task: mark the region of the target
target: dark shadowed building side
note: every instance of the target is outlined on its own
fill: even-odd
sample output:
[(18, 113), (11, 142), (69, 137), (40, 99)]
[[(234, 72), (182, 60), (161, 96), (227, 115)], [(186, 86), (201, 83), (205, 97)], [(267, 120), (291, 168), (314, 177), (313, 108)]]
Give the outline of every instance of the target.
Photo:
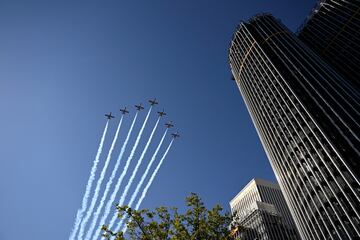
[(360, 0), (320, 0), (315, 7), (310, 15), (301, 27), (298, 32), (299, 39), (302, 41), (326, 61), (330, 64), (342, 75), (348, 80), (352, 82), (360, 90)]

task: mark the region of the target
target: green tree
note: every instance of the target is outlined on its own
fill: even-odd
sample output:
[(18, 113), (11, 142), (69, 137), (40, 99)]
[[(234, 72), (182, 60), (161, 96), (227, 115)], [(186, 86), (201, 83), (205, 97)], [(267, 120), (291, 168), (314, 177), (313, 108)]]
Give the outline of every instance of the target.
[[(177, 208), (159, 207), (152, 211), (147, 209), (139, 210), (135, 210), (127, 206), (117, 206), (118, 214), (118, 218), (126, 217), (127, 227), (127, 234), (130, 240), (227, 240), (234, 239), (231, 235), (231, 229), (238, 228), (232, 216), (228, 213), (224, 213), (223, 209), (220, 205), (216, 205), (211, 209), (207, 209), (201, 199), (197, 194), (191, 193), (186, 199), (187, 211), (181, 215)], [(123, 232), (113, 232), (105, 225), (101, 227), (104, 231), (103, 236), (108, 239), (122, 240), (126, 239)]]

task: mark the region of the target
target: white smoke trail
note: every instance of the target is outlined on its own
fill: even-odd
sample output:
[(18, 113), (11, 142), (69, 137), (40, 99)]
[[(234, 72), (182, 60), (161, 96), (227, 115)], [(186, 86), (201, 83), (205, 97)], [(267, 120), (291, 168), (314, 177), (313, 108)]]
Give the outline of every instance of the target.
[[(162, 164), (170, 149), (173, 143), (174, 139), (172, 139), (165, 152), (158, 164), (156, 168), (151, 176), (149, 181), (145, 187), (140, 198), (137, 203), (135, 207), (135, 210), (138, 210), (142, 202), (146, 196), (148, 190), (157, 174)], [(120, 227), (120, 223), (115, 230), (115, 232), (118, 232), (121, 226)], [(123, 233), (125, 233), (127, 229), (127, 228), (126, 224), (123, 228)]]
[[(146, 117), (144, 121), (143, 125), (140, 130), (136, 140), (129, 156), (126, 162), (126, 164), (119, 178), (114, 191), (112, 195), (111, 194), (111, 198), (108, 203), (110, 205), (114, 203), (116, 195), (119, 190), (121, 183), (126, 174), (132, 159), (134, 155), (139, 142), (143, 131), (145, 127), (152, 108), (150, 106), (150, 108)], [(118, 214), (115, 214), (110, 223), (109, 226), (110, 228), (114, 223), (116, 219), (117, 215)], [(107, 216), (105, 216), (104, 218), (106, 221)], [(101, 222), (102, 225), (105, 222)]]
[(122, 206), (124, 202), (128, 192), (131, 186), (139, 168), (145, 155), (150, 144), (156, 129), (158, 124), (160, 120), (160, 118), (159, 117), (151, 133), (149, 138), (137, 163), (132, 174), (129, 179), (128, 183), (125, 188), (118, 204)]
[(91, 201), (90, 205), (82, 222), (81, 223), (79, 232), (78, 236), (78, 240), (82, 240), (83, 238), (84, 231), (87, 223), (92, 214), (99, 194), (101, 185), (106, 173), (107, 168), (110, 162), (111, 156), (117, 140), (120, 128), (122, 124), (123, 116), (122, 116), (120, 120), (114, 137), (110, 148), (103, 168), (101, 172), (100, 176), (97, 182), (93, 197)]
[(82, 204), (80, 210), (79, 208), (77, 212), (75, 221), (74, 226), (70, 235), (69, 240), (74, 240), (77, 232), (84, 213), (87, 207), (88, 200), (93, 181), (94, 181), (98, 163), (99, 162), (99, 158), (101, 154), (108, 127), (109, 121), (107, 121), (103, 132), (99, 146), (97, 152), (90, 174), (86, 187), (85, 193), (82, 200)]
[(156, 168), (151, 176), (150, 180), (149, 181), (143, 191), (142, 194), (135, 207), (136, 210), (138, 210), (142, 202), (146, 195), (148, 190), (157, 174), (162, 164), (170, 149), (173, 143), (174, 139), (172, 139), (172, 140), (168, 146), (164, 154), (161, 159)]
[[(136, 196), (137, 198), (138, 193), (144, 182), (149, 172), (152, 165), (153, 164), (160, 149), (167, 133), (168, 129), (166, 129), (153, 155), (152, 156), (150, 161), (145, 171), (136, 187), (135, 191), (134, 191), (128, 204), (127, 205), (127, 206), (132, 207), (133, 201), (134, 203)], [(121, 226), (126, 216), (125, 217), (124, 215), (119, 224), (119, 226)]]
[[(106, 185), (106, 187), (103, 195), (100, 201), (100, 203), (95, 213), (94, 212), (93, 220), (87, 233), (85, 239), (90, 239), (96, 225), (97, 220), (100, 215), (103, 206), (104, 206), (107, 195), (109, 192), (113, 181), (115, 177), (125, 151), (132, 132), (134, 126), (137, 118), (138, 113), (137, 111), (133, 120), (123, 145), (121, 149), (115, 165), (112, 172), (110, 177)], [(93, 235), (95, 240), (97, 237), (94, 236), (100, 236), (99, 235), (100, 231), (99, 229), (99, 233), (97, 235)], [(107, 207), (109, 212), (110, 211), (111, 205)]]

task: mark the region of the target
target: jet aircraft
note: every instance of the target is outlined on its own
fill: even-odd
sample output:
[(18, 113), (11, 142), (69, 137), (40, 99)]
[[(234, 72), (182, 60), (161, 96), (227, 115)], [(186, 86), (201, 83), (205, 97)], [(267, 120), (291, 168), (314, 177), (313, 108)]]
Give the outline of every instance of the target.
[(121, 111), (123, 115), (124, 113), (124, 115), (128, 113), (129, 113), (129, 112), (126, 107), (124, 109), (120, 109), (120, 113)]
[(144, 110), (144, 108), (141, 103), (139, 105), (135, 105), (135, 108), (139, 111), (141, 111), (143, 108)]
[(169, 122), (165, 124), (166, 128), (170, 128), (175, 126), (174, 125), (173, 126), (172, 121), (169, 121)]
[(153, 106), (158, 104), (158, 101), (157, 103), (156, 98), (152, 99), (154, 100), (149, 100), (150, 105)]
[(159, 111), (157, 112), (160, 117), (164, 116), (165, 115), (167, 114), (163, 111), (165, 110), (161, 111)]
[(174, 139), (180, 137), (179, 133), (178, 132), (170, 134), (172, 135)]
[(109, 114), (105, 114), (105, 116), (108, 117), (106, 118), (110, 120), (111, 119), (115, 117), (113, 116), (112, 115), (111, 111)]

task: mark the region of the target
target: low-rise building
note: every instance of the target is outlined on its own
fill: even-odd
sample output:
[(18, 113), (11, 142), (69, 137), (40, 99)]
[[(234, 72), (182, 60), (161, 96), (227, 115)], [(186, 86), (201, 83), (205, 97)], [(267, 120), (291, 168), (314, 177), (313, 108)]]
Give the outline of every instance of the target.
[(238, 223), (241, 227), (240, 230), (234, 235), (241, 237), (242, 240), (252, 240), (256, 239), (261, 240), (296, 240), (300, 239), (296, 227), (281, 191), (279, 185), (274, 183), (259, 179), (252, 179), (230, 202), (231, 210), (233, 214), (236, 214)]

